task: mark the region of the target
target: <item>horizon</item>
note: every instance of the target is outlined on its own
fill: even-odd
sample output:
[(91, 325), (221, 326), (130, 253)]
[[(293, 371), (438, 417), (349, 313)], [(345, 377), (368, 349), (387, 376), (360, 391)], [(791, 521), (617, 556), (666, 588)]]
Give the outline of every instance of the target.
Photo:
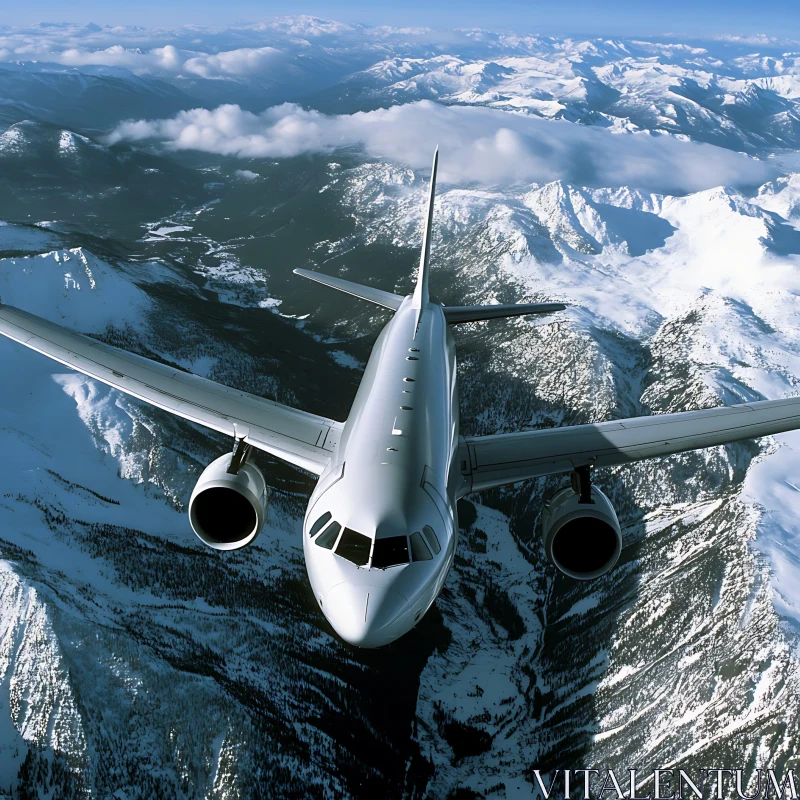
[[(63, 8), (52, 2), (32, 2), (8, 11), (0, 31), (29, 28), (97, 25), (103, 29), (139, 27), (151, 30), (162, 28), (203, 28), (224, 29), (265, 24), (283, 18), (311, 18), (352, 26), (427, 29), (433, 31), (481, 29), (491, 32), (560, 37), (681, 37), (699, 40), (739, 40), (743, 43), (761, 44), (764, 37), (773, 40), (762, 44), (800, 41), (800, 20), (788, 2), (770, 0), (756, 8), (740, 2), (725, 4), (711, 0), (694, 3), (682, 0), (664, 9), (654, 10), (626, 0), (604, 10), (585, 0), (570, 5), (569, 10), (554, 8), (531, 9), (515, 0), (502, 0), (493, 4), (491, 14), (485, 13), (483, 3), (471, 2), (461, 3), (458, 14), (452, 14), (452, 6), (440, 3), (406, 3), (401, 10), (384, 4), (343, 3), (334, 8), (314, 2), (298, 13), (296, 5), (280, 2), (271, 4), (266, 14), (264, 7), (245, 0), (226, 5), (223, 10), (216, 4), (183, 0), (170, 4), (168, 11), (150, 0), (130, 9), (90, 0), (79, 0), (69, 6), (71, 19), (63, 19)], [(725, 21), (724, 27), (718, 26), (721, 15)]]

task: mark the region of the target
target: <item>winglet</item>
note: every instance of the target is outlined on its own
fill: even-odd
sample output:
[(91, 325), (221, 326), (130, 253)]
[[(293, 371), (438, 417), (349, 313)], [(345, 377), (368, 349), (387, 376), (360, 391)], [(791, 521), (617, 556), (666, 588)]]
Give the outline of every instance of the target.
[(438, 162), (438, 145), (433, 156), (432, 172), (430, 184), (426, 220), (423, 235), (423, 241), (417, 282), (413, 296), (412, 307), (422, 309), (429, 301), (428, 279), (430, 250), (436, 181)]

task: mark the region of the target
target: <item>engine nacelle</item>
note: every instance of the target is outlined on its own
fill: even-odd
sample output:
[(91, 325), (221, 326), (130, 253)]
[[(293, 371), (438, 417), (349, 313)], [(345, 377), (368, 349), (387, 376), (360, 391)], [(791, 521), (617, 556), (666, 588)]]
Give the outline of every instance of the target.
[(614, 509), (607, 497), (593, 485), (591, 491), (592, 504), (580, 503), (580, 495), (571, 487), (566, 487), (558, 491), (544, 503), (542, 515), (542, 532), (544, 548), (548, 558), (561, 572), (575, 579), (588, 580), (602, 576), (612, 569), (620, 556), (622, 544), (621, 529)]
[(266, 482), (262, 473), (253, 463), (243, 463), (237, 474), (231, 474), (227, 471), (231, 461), (231, 454), (226, 454), (215, 460), (204, 470), (194, 489), (189, 502), (189, 518), (193, 530), (204, 543), (217, 550), (231, 550), (243, 547), (251, 543), (261, 531), (266, 516), (267, 500)]

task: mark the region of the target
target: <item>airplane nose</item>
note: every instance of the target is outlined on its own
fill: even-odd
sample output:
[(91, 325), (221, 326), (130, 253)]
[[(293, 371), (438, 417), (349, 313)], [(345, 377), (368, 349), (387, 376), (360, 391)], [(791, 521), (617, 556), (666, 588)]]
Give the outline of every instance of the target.
[(368, 585), (359, 587), (345, 583), (335, 586), (326, 596), (323, 608), (328, 619), (339, 636), (350, 644), (366, 648), (377, 647), (390, 642), (399, 637), (404, 631), (398, 629), (396, 624), (399, 619), (408, 609), (408, 603), (400, 593), (391, 588)]

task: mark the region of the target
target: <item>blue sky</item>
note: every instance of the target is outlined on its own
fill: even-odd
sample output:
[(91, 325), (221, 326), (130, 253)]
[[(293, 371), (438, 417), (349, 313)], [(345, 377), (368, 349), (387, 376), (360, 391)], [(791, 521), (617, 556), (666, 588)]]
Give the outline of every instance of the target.
[(95, 22), (99, 24), (137, 24), (147, 26), (190, 24), (222, 25), (257, 20), (276, 15), (305, 13), (348, 22), (363, 22), (367, 24), (422, 25), (444, 28), (470, 26), (549, 33), (640, 34), (678, 33), (699, 36), (723, 34), (761, 34), (800, 37), (800, 3), (796, 0), (665, 0), (659, 3), (642, 0), (620, 0), (616, 2), (511, 0), (395, 0), (351, 0), (347, 2), (321, 2), (317, 0), (262, 2), (251, 0), (142, 0), (124, 5), (115, 0), (72, 0), (68, 5), (61, 0), (29, 0), (23, 3), (9, 3), (4, 9), (2, 23), (14, 25), (46, 21)]

